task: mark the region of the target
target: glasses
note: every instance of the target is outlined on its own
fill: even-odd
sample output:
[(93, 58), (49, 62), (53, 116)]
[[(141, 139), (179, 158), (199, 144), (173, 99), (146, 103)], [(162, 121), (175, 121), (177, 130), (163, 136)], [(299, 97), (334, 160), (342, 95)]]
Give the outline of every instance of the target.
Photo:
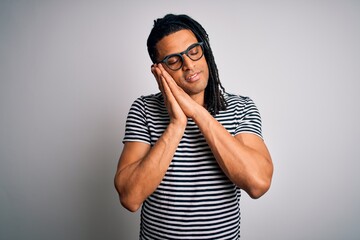
[(171, 54), (165, 57), (162, 61), (158, 62), (159, 63), (165, 63), (168, 68), (174, 71), (176, 71), (183, 67), (184, 61), (184, 59), (182, 55), (184, 54), (188, 57), (193, 61), (197, 61), (203, 57), (204, 51), (203, 46), (203, 42), (199, 42), (189, 46), (185, 51), (179, 53), (173, 54)]

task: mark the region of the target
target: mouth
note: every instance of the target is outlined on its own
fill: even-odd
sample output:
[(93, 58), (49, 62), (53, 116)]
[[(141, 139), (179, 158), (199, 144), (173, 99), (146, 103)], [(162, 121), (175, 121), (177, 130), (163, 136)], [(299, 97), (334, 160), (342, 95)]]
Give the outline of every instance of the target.
[(186, 77), (186, 81), (191, 82), (192, 82), (196, 81), (200, 79), (200, 72), (196, 72), (192, 74), (190, 74)]

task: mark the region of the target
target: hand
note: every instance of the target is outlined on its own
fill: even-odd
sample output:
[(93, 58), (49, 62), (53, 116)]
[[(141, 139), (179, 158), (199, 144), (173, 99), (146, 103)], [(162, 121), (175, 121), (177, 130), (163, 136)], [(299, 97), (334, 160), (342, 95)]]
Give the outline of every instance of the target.
[(162, 86), (168, 88), (171, 93), (171, 94), (182, 110), (187, 117), (194, 118), (194, 116), (196, 111), (196, 107), (197, 107), (201, 106), (195, 102), (182, 88), (177, 85), (177, 84), (171, 76), (160, 63), (155, 68), (159, 75), (163, 76), (163, 81), (161, 82)]
[[(156, 64), (152, 65), (151, 70), (158, 84), (159, 89), (162, 93), (164, 98), (165, 105), (168, 111), (170, 118), (170, 122), (172, 123), (179, 124), (185, 128), (187, 124), (187, 118), (174, 96), (168, 84), (166, 79), (174, 81), (172, 78), (165, 70), (161, 65), (162, 64)], [(166, 72), (165, 76), (164, 76), (163, 72)]]

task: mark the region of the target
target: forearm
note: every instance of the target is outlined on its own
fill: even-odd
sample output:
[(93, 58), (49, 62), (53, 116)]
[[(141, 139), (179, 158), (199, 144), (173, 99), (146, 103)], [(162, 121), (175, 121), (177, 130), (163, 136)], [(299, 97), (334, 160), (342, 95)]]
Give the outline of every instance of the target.
[(145, 156), (137, 161), (130, 164), (119, 169), (117, 174), (116, 181), (117, 187), (120, 197), (121, 202), (125, 207), (131, 211), (136, 211), (148, 196), (153, 193), (163, 178), (172, 160), (173, 156), (182, 137), (185, 128), (171, 123), (164, 132), (153, 147), (149, 150)]
[(206, 109), (201, 107), (196, 110), (193, 119), (199, 127), (212, 151), (219, 165), (223, 171), (233, 183), (246, 191), (250, 196), (255, 198), (259, 197), (267, 191), (270, 185), (272, 174), (272, 165), (270, 157), (264, 144), (263, 145), (261, 151), (250, 147), (240, 140), (231, 135), (217, 120), (210, 115)]

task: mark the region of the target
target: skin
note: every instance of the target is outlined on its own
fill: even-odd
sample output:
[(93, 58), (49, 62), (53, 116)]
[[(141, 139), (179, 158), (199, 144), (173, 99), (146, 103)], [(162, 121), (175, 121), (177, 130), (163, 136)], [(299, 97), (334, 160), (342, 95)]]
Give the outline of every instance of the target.
[[(187, 118), (192, 118), (202, 132), (220, 167), (232, 182), (245, 191), (253, 198), (259, 198), (270, 188), (273, 171), (273, 166), (270, 154), (263, 140), (255, 134), (243, 133), (232, 136), (204, 107), (204, 93), (208, 82), (209, 74), (207, 63), (204, 57), (197, 61), (193, 61), (184, 54), (184, 66), (179, 70), (174, 72), (161, 64), (153, 64), (151, 70), (163, 95), (170, 118), (170, 122), (166, 130), (153, 147), (148, 144), (139, 142), (126, 142), (119, 160), (118, 168), (115, 177), (115, 185), (120, 197), (121, 204), (130, 211), (136, 211), (147, 197), (153, 193), (163, 178), (172, 160), (173, 156), (186, 128)], [(188, 30), (180, 30), (161, 39), (156, 46), (158, 51), (159, 60), (170, 54), (184, 51), (192, 44), (198, 41), (192, 32)]]

